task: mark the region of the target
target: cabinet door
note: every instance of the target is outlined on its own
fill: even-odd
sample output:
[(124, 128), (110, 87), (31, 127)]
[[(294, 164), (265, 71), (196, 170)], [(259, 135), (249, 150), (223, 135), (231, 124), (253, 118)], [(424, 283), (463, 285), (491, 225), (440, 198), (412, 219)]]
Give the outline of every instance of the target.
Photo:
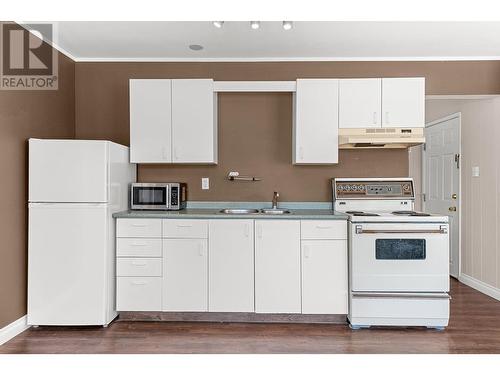
[(163, 311), (207, 311), (208, 305), (208, 261), (207, 240), (203, 239), (163, 239), (164, 260), (163, 258), (164, 266), (163, 278), (164, 282), (163, 295)]
[(348, 267), (347, 256), (347, 240), (302, 240), (302, 313), (307, 314), (347, 314), (348, 294), (348, 280), (347, 271)]
[(172, 80), (172, 113), (173, 163), (217, 163), (217, 150), (216, 146), (217, 140), (216, 123), (215, 119), (213, 81), (212, 79), (178, 79)]
[(209, 311), (220, 312), (254, 312), (254, 227), (253, 220), (223, 220), (211, 220), (209, 224), (209, 247), (210, 251), (209, 264)]
[(334, 164), (338, 162), (338, 79), (298, 79), (294, 101), (294, 125), (293, 164)]
[(339, 128), (360, 128), (381, 127), (382, 93), (381, 82), (383, 81), (379, 78), (374, 78), (370, 79), (341, 79), (339, 85)]
[(171, 129), (171, 80), (167, 79), (132, 79), (130, 82), (130, 161), (134, 163), (162, 163), (171, 162)]
[(424, 127), (425, 119), (425, 78), (382, 78), (382, 127)]
[(301, 313), (300, 250), (300, 221), (290, 220), (255, 220), (255, 227), (256, 234), (255, 241), (255, 309), (257, 313)]

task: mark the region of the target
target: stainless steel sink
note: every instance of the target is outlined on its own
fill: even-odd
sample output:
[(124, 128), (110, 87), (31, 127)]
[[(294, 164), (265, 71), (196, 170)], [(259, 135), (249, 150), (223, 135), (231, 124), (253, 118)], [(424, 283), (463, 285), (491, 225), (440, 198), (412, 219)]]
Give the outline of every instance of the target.
[(290, 214), (291, 212), (292, 211), (281, 209), (262, 209), (261, 212), (265, 214), (277, 215)]
[(230, 214), (254, 214), (259, 213), (259, 210), (257, 209), (231, 209), (227, 208), (229, 209), (224, 209), (220, 210), (221, 213)]

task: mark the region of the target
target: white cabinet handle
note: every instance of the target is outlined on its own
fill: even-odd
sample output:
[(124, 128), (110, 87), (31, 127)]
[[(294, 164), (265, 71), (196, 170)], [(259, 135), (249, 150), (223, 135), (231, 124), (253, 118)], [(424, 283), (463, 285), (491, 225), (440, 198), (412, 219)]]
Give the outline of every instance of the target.
[(177, 227), (182, 228), (186, 228), (191, 227), (194, 225), (190, 224), (177, 224)]
[(299, 148), (299, 157), (302, 161), (304, 159), (304, 155), (303, 148), (301, 145)]
[(305, 258), (309, 258), (310, 257), (310, 253), (309, 248), (308, 246), (304, 246), (304, 256)]
[(245, 232), (245, 237), (249, 237), (249, 224), (245, 224), (245, 230), (244, 234)]
[(174, 147), (174, 158), (176, 161), (179, 157), (178, 156), (178, 148), (176, 147)]
[(389, 124), (389, 113), (387, 110), (385, 113), (385, 123), (388, 124)]
[(145, 266), (148, 264), (145, 262), (139, 262), (135, 261), (131, 263), (134, 266)]
[(319, 229), (331, 229), (332, 227), (332, 226), (316, 225), (316, 228)]
[(133, 223), (132, 226), (135, 227), (147, 227), (147, 224), (145, 224)]
[(262, 226), (259, 224), (258, 223), (256, 230), (257, 228), (257, 234), (258, 238), (262, 239), (263, 237), (263, 233)]
[(373, 124), (374, 124), (376, 125), (378, 121), (377, 120), (377, 112), (373, 112)]
[(141, 285), (145, 285), (148, 283), (145, 281), (132, 281), (131, 284), (133, 285), (137, 285), (137, 286)]
[(162, 147), (162, 155), (164, 160), (168, 160), (169, 157), (166, 151), (166, 147)]
[(131, 246), (136, 247), (142, 247), (147, 246), (147, 243), (132, 243)]
[(204, 255), (203, 246), (201, 243), (198, 246), (198, 252), (199, 256), (203, 256)]

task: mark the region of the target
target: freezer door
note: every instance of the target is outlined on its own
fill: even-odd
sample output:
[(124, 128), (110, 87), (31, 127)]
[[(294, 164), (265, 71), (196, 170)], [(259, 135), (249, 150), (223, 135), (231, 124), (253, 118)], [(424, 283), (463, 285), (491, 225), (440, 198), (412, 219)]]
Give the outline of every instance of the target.
[(107, 269), (106, 265), (107, 239), (107, 206), (103, 204), (29, 204), (28, 277), (28, 325), (105, 325), (107, 291), (106, 286)]
[(107, 141), (66, 140), (51, 140), (29, 139), (29, 202), (107, 202), (108, 197), (107, 170)]

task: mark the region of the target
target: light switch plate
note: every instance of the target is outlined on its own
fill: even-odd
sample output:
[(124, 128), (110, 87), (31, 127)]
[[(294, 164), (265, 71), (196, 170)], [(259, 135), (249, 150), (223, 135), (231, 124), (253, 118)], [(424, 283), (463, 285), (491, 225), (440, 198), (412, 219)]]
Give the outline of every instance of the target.
[(202, 190), (208, 190), (209, 188), (209, 178), (207, 177), (201, 179), (202, 181)]
[(479, 166), (475, 166), (473, 167), (472, 168), (472, 177), (479, 177), (480, 175), (480, 170)]

